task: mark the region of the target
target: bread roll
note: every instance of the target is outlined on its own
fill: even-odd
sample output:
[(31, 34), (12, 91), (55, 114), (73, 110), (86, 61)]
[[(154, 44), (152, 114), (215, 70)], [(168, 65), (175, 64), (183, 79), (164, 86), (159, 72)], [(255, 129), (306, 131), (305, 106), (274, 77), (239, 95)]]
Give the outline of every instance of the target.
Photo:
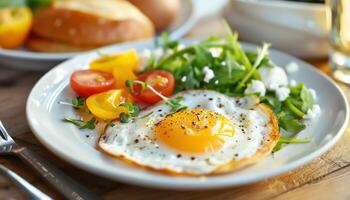
[(38, 11), (34, 17), (33, 32), (40, 37), (59, 42), (76, 45), (91, 46), (99, 46), (116, 43), (148, 38), (154, 36), (154, 27), (151, 21), (145, 16), (134, 6), (127, 1), (119, 0), (62, 0), (53, 2), (52, 6), (44, 8)]
[(72, 52), (77, 52), (86, 51), (98, 48), (100, 46), (94, 46), (78, 45), (70, 44), (52, 40), (47, 39), (35, 36), (32, 36), (27, 39), (26, 44), (25, 44), (28, 49), (32, 51), (45, 52), (55, 53)]
[(177, 15), (178, 15), (180, 7), (180, 1), (178, 0), (129, 0), (129, 1), (140, 9), (145, 15), (149, 17), (154, 24), (157, 32), (162, 31), (166, 29), (175, 20)]

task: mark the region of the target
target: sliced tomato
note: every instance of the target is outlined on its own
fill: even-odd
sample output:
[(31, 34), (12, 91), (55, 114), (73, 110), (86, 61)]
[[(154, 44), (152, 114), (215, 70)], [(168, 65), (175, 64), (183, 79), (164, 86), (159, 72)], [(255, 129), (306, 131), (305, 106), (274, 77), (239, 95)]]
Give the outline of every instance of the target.
[(77, 94), (79, 96), (84, 97), (88, 97), (94, 94), (100, 93), (114, 88), (115, 80), (112, 74), (104, 72), (97, 71), (91, 70), (79, 70), (81, 71), (76, 71), (71, 75), (70, 84), (72, 88)]
[[(165, 96), (170, 96), (173, 92), (175, 86), (175, 82), (174, 77), (170, 72), (160, 70), (156, 70), (151, 72), (145, 73), (138, 76), (137, 79), (146, 83), (151, 86), (160, 93)], [(134, 88), (135, 92), (133, 94), (134, 97), (143, 102), (148, 104), (152, 104), (156, 103), (162, 99), (159, 96), (149, 89), (144, 89), (143, 91), (140, 85), (135, 85)]]

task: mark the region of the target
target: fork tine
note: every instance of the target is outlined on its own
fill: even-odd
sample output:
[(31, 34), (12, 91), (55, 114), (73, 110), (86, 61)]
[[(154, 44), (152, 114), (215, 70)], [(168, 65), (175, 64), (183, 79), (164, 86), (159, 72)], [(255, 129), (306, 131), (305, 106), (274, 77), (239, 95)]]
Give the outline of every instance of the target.
[(8, 139), (8, 135), (9, 135), (3, 124), (1, 120), (0, 121), (0, 135), (3, 139), (7, 141)]

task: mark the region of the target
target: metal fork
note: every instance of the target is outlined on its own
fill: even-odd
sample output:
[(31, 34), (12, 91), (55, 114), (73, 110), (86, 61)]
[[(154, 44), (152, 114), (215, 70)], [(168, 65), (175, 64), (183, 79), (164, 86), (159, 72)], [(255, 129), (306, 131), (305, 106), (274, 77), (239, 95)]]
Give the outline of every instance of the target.
[(0, 154), (9, 154), (16, 155), (28, 164), (41, 175), (43, 179), (49, 183), (52, 186), (66, 198), (75, 200), (100, 199), (97, 195), (93, 193), (68, 176), (62, 171), (50, 163), (40, 157), (36, 154), (29, 150), (28, 148), (19, 146), (15, 142), (8, 133), (0, 120)]

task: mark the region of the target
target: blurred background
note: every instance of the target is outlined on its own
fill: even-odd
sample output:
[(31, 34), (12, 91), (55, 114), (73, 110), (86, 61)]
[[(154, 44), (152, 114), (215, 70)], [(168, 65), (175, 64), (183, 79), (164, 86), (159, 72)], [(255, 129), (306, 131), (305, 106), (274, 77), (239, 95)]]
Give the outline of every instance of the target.
[[(119, 0), (0, 0), (0, 67), (9, 67), (19, 69), (47, 71), (58, 63), (82, 52), (104, 46), (154, 38), (162, 32), (167, 31), (174, 40), (183, 37), (206, 37), (212, 34), (223, 34), (222, 19), (226, 20), (239, 35), (241, 40), (253, 43), (269, 42), (275, 48), (307, 60), (323, 60), (329, 57), (330, 44), (337, 44), (346, 47), (349, 43), (349, 30), (345, 30), (347, 35), (332, 32), (336, 39), (330, 39), (332, 3), (335, 8), (341, 7), (337, 12), (349, 15), (350, 5), (348, 0), (331, 0), (327, 1), (319, 0), (218, 0), (214, 1), (206, 0), (131, 0), (127, 1)], [(350, 28), (349, 17), (343, 16), (345, 22)]]

